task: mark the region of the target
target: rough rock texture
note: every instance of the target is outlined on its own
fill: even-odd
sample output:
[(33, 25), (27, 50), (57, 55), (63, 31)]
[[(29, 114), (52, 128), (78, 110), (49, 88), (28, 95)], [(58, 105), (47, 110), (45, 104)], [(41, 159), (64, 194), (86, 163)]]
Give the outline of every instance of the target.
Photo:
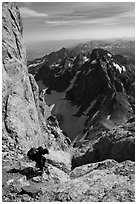
[(113, 160), (105, 160), (105, 161), (97, 163), (82, 166), (75, 169), (70, 173), (71, 180), (60, 185), (57, 185), (52, 188), (46, 190), (40, 201), (47, 201), (51, 202), (55, 201), (62, 202), (114, 202), (112, 201), (130, 202), (135, 200), (134, 194), (135, 190), (134, 181), (134, 173), (135, 169), (134, 162), (127, 161), (120, 164)]
[(28, 162), (23, 162), (10, 167), (4, 167), (10, 172), (5, 174), (7, 181), (3, 187), (3, 201), (13, 201), (11, 202), (20, 201), (28, 201), (55, 202), (91, 202), (95, 201), (102, 202), (111, 202), (115, 201), (128, 202), (135, 201), (135, 189), (134, 182), (135, 166), (134, 162), (128, 160), (118, 164), (115, 160), (105, 160), (105, 161), (84, 165), (76, 168), (68, 175), (61, 170), (49, 164), (46, 167), (44, 172), (42, 176), (41, 176), (40, 172), (35, 169), (33, 163)]
[[(51, 169), (55, 172), (62, 171), (57, 168), (58, 166), (68, 172), (70, 171), (71, 167), (71, 158), (70, 149), (65, 137), (59, 127), (60, 126), (54, 126), (54, 124), (47, 124), (46, 121), (51, 114), (47, 105), (43, 102), (39, 100), (39, 89), (37, 84), (33, 76), (28, 73), (26, 62), (26, 49), (23, 41), (22, 30), (22, 23), (19, 11), (16, 3), (3, 3), (2, 6), (2, 24), (3, 28), (2, 35), (2, 48), (3, 56), (2, 54), (3, 70), (2, 99), (2, 129), (3, 133), (2, 138), (2, 148), (3, 170), (3, 185), (7, 179), (5, 175), (9, 175), (4, 169), (7, 165), (12, 167), (19, 161), (26, 158), (26, 154), (28, 150), (32, 147), (36, 147), (41, 146), (49, 148), (50, 153), (47, 160), (47, 164), (51, 165)], [(33, 172), (34, 173), (33, 167), (24, 167), (24, 170), (17, 172), (26, 175)], [(55, 163), (56, 155), (58, 158), (58, 150), (63, 159), (65, 154), (68, 155), (65, 159), (60, 160), (58, 164), (56, 159), (56, 165), (52, 165), (49, 163)], [(63, 173), (57, 173), (59, 181), (63, 177)], [(20, 185), (17, 187), (20, 188)], [(50, 174), (54, 174), (53, 172)], [(66, 160), (68, 163), (67, 165)]]
[[(60, 183), (66, 182), (71, 179), (66, 171), (66, 168), (61, 167), (60, 169), (58, 165), (55, 166), (53, 162), (50, 162), (54, 160), (53, 159), (47, 160), (43, 173), (35, 166), (35, 162), (31, 162), (31, 161), (24, 157), (23, 158), (22, 156), (21, 161), (17, 161), (12, 164), (4, 165), (3, 170), (3, 201), (26, 201), (26, 196), (24, 199), (24, 195), (28, 196), (27, 198), (31, 201), (35, 201), (35, 199), (37, 200), (40, 195), (44, 192), (44, 190), (50, 187)], [(55, 157), (57, 157), (58, 153), (57, 151)], [(57, 163), (58, 162), (56, 158), (56, 165)], [(61, 153), (60, 155), (60, 161), (61, 159)], [(53, 158), (53, 154), (52, 152), (52, 156)], [(67, 162), (67, 157), (66, 160)]]
[[(30, 147), (34, 146), (36, 147), (40, 145), (45, 146), (45, 145), (50, 146), (54, 143), (54, 147), (58, 149), (59, 147), (59, 143), (62, 147), (65, 139), (64, 135), (60, 136), (57, 132), (62, 130), (58, 127), (58, 131), (55, 127), (47, 127), (46, 123), (46, 119), (50, 116), (50, 112), (48, 106), (43, 102), (39, 101), (39, 90), (34, 78), (31, 74), (28, 74), (26, 63), (26, 49), (23, 41), (22, 30), (22, 25), (19, 11), (17, 5), (14, 3), (3, 3), (3, 21), (2, 23), (3, 27), (2, 50), (3, 54), (2, 58), (3, 64), (3, 83), (2, 90), (3, 104), (2, 108), (3, 114), (3, 151), (10, 151), (19, 150), (28, 151)], [(51, 129), (55, 129), (52, 137), (50, 137), (51, 133)], [(67, 148), (67, 144), (64, 144), (64, 148)]]
[(2, 54), (3, 70), (3, 84), (2, 89), (3, 105), (2, 109), (3, 113), (3, 148), (5, 144), (10, 150), (11, 145), (15, 148), (21, 148), (26, 151), (32, 146), (36, 146), (44, 144), (45, 139), (46, 135), (44, 136), (40, 127), (39, 122), (39, 118), (38, 111), (36, 105), (36, 101), (34, 97), (34, 93), (31, 86), (27, 69), (26, 62), (26, 48), (25, 48), (22, 36), (22, 26), (19, 11), (15, 3), (3, 3), (2, 12), (3, 12), (2, 23), (3, 27), (2, 34), (3, 34), (2, 39), (2, 48), (3, 56)]
[(87, 137), (85, 141), (80, 141), (74, 145), (76, 146), (74, 156), (72, 162), (72, 168), (74, 168), (81, 165), (95, 162), (102, 161), (109, 158), (110, 159), (114, 159), (119, 162), (124, 162), (122, 161), (128, 160), (135, 161), (135, 135), (134, 122), (130, 123), (126, 123), (124, 126), (120, 126), (108, 131), (100, 132), (94, 137), (89, 138)]
[[(55, 117), (51, 116), (48, 107), (45, 102), (39, 100), (39, 89), (33, 76), (27, 72), (25, 48), (22, 37), (22, 25), (18, 8), (15, 3), (3, 3), (3, 41), (3, 45), (2, 49), (3, 53), (3, 76), (2, 111), (3, 115), (2, 157), (3, 161), (2, 176), (2, 199), (6, 202), (22, 202), (41, 201), (45, 202), (56, 201), (113, 201), (134, 201), (134, 151), (135, 147), (134, 138), (134, 118), (130, 118), (125, 125), (109, 129), (96, 123), (94, 128), (88, 123), (88, 131), (78, 141), (76, 140), (71, 143), (70, 139), (64, 136), (63, 132), (60, 128), (58, 122)], [(129, 86), (125, 86), (129, 83), (128, 78), (117, 79), (117, 74), (115, 69), (115, 81), (111, 80), (106, 77), (102, 62), (98, 63), (99, 67), (88, 66), (89, 70), (85, 70), (85, 63), (86, 57), (90, 58), (90, 63), (95, 59), (91, 58), (99, 52), (99, 50), (94, 51), (91, 56), (81, 54), (75, 59), (66, 60), (67, 51), (63, 48), (58, 54), (54, 53), (50, 55), (49, 65), (63, 56), (63, 65), (67, 70), (61, 71), (62, 75), (58, 79), (65, 76), (64, 74), (71, 71), (71, 76), (78, 72), (72, 81), (71, 86), (66, 98), (69, 99), (69, 104), (81, 106), (80, 115), (85, 107), (81, 99), (84, 95), (88, 98), (83, 85), (77, 95), (75, 89), (77, 90), (78, 80), (78, 75), (81, 71), (85, 80), (91, 72), (90, 67), (95, 72), (100, 73), (104, 80), (105, 86), (105, 94), (110, 90), (114, 88), (114, 92), (122, 92), (122, 108), (123, 112), (127, 117), (132, 116), (133, 111), (127, 112), (127, 108), (130, 108), (131, 104), (127, 99), (126, 92), (130, 97), (131, 91)], [(49, 154), (45, 155), (46, 162), (43, 171), (33, 162), (27, 158), (26, 152), (33, 146), (38, 147), (39, 145), (48, 147)], [(68, 68), (74, 60), (76, 60), (73, 66), (74, 70)], [(101, 53), (105, 53), (101, 49), (100, 60), (103, 60)], [(118, 57), (118, 63), (122, 63), (120, 57)], [(123, 87), (118, 81), (123, 80)], [(94, 98), (92, 93), (89, 98)], [(120, 94), (114, 97), (116, 100)], [(114, 106), (118, 101), (114, 100)], [(109, 158), (117, 160), (105, 160)], [(63, 78), (61, 83), (66, 82)], [(59, 90), (62, 85), (58, 85)], [(72, 102), (71, 97), (74, 99)]]

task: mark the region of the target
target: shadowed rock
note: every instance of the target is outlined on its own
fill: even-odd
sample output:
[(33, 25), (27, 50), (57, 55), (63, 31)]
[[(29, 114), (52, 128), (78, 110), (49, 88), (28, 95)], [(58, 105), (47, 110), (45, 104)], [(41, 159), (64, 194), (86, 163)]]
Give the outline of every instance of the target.
[(43, 147), (39, 146), (41, 147), (36, 148), (32, 148), (28, 151), (27, 155), (30, 160), (31, 158), (31, 160), (36, 162), (36, 166), (40, 168), (42, 171), (45, 165), (46, 160), (44, 156), (43, 158), (43, 155), (48, 154), (49, 154), (49, 153), (48, 149), (45, 148), (44, 150)]

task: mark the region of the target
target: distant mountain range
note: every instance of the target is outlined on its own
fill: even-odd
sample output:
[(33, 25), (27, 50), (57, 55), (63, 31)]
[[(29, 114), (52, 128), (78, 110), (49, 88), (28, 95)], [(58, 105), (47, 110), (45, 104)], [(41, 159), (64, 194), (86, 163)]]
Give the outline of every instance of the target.
[[(47, 104), (52, 107), (52, 112), (57, 118), (64, 133), (73, 140), (78, 136), (80, 138), (86, 133), (87, 135), (91, 135), (91, 130), (98, 125), (110, 129), (114, 127), (118, 124), (121, 124), (126, 121), (134, 115), (134, 50), (135, 46), (133, 41), (116, 41), (112, 43), (99, 41), (95, 41), (83, 44), (82, 44), (70, 49), (63, 48), (57, 52), (53, 52), (41, 58), (36, 59), (28, 63), (28, 71), (33, 74), (39, 86), (40, 92), (45, 89), (45, 93), (44, 97)], [(122, 52), (122, 55), (117, 54)]]
[[(100, 48), (105, 49), (109, 51), (113, 54), (120, 54), (133, 61), (131, 62), (134, 62), (135, 58), (135, 41), (129, 40), (123, 41), (125, 40), (117, 40), (113, 41), (91, 41), (87, 43), (83, 43), (79, 44), (78, 45), (71, 48), (65, 48), (65, 50), (68, 54), (69, 52), (69, 56), (76, 56), (80, 53), (82, 52), (86, 53), (86, 54), (90, 52), (94, 49), (96, 48)], [(31, 60), (30, 61), (28, 57), (28, 66), (29, 70), (32, 70), (30, 67), (32, 67), (33, 69), (33, 64), (35, 64), (35, 71), (37, 66), (38, 65), (44, 61), (48, 61), (48, 63), (53, 63), (53, 61), (57, 62), (57, 58), (60, 59), (64, 58), (63, 57), (63, 55), (60, 57), (62, 50), (64, 50), (62, 47), (61, 49), (50, 53), (42, 56), (42, 54), (38, 54), (36, 55), (41, 57), (36, 57), (35, 59)], [(55, 56), (56, 54), (56, 58), (54, 58)], [(39, 48), (37, 51), (38, 52)], [(32, 53), (33, 55), (33, 50)], [(33, 57), (34, 58), (35, 54)], [(70, 44), (71, 46), (71, 43)], [(61, 58), (58, 58), (59, 57)], [(29, 66), (30, 65), (32, 66)], [(34, 71), (34, 69), (33, 70)]]
[(112, 44), (113, 45), (115, 49), (113, 49), (114, 53), (117, 52), (119, 53), (117, 54), (121, 54), (121, 52), (119, 52), (119, 48), (126, 48), (126, 50), (127, 52), (129, 48), (132, 51), (127, 53), (134, 54), (134, 50), (135, 46), (134, 40), (124, 40), (118, 39), (120, 40), (95, 40), (89, 41), (91, 40), (85, 40), (85, 43), (84, 40), (71, 40), (53, 41), (48, 41), (30, 44), (28, 44), (27, 49), (27, 60), (30, 61), (31, 61), (42, 56), (50, 54), (52, 52), (56, 51), (56, 52), (63, 47), (65, 47), (68, 49), (75, 48), (80, 49), (81, 46), (87, 45), (89, 49), (100, 48), (100, 45), (101, 47), (107, 49), (104, 47), (108, 45), (110, 48)]

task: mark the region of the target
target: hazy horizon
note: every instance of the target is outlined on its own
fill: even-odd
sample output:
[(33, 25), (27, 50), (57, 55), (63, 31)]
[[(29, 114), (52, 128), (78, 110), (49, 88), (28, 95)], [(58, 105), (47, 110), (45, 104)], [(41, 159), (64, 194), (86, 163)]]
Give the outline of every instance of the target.
[[(90, 41), (97, 41), (95, 40), (88, 39), (80, 40), (74, 40), (70, 39), (72, 40), (62, 40), (58, 41), (54, 40), (54, 41), (37, 42), (32, 44), (28, 44), (27, 47), (27, 58), (28, 60), (32, 60), (36, 58), (42, 57), (54, 51), (57, 51), (64, 47), (70, 49), (68, 48), (72, 48), (80, 44), (92, 42)], [(127, 41), (133, 41), (136, 39), (128, 38), (123, 39), (117, 38), (118, 39), (114, 38), (116, 39), (96, 40), (99, 41), (110, 42), (118, 40)]]
[(135, 2), (18, 2), (19, 7), (23, 21), (24, 32), (24, 36), (26, 43), (32, 43), (45, 41), (60, 40), (66, 40), (71, 39), (75, 40), (80, 39), (93, 39), (128, 38), (135, 38)]
[(18, 4), (23, 22), (23, 32), (24, 38), (29, 54), (31, 51), (37, 55), (46, 54), (64, 47), (68, 48), (75, 45), (83, 42), (87, 42), (93, 40), (102, 40), (125, 39), (135, 39), (135, 2), (19, 2)]

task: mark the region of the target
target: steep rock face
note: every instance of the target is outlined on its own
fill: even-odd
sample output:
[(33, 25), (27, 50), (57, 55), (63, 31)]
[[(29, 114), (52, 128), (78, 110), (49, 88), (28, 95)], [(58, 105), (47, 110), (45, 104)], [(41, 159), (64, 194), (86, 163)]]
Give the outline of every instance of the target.
[[(31, 74), (28, 73), (26, 62), (26, 49), (23, 40), (22, 27), (22, 23), (17, 5), (14, 3), (3, 3), (2, 8), (2, 15), (3, 13), (2, 22), (3, 29), (2, 34), (2, 48), (3, 56), (2, 54), (3, 70), (2, 99), (3, 107), (2, 105), (3, 129), (3, 151), (8, 154), (9, 150), (13, 153), (19, 152), (26, 151), (33, 146), (36, 147), (40, 145), (44, 146), (46, 145), (55, 149), (59, 149), (63, 147), (67, 149), (67, 144), (64, 144), (65, 136), (56, 132), (61, 131), (58, 126), (58, 131), (55, 127), (47, 126), (46, 123), (46, 119), (49, 117), (50, 113), (48, 106), (43, 102), (39, 100), (39, 90), (34, 78)], [(55, 129), (51, 138), (51, 129)]]
[(26, 52), (22, 36), (22, 26), (19, 11), (15, 3), (3, 3), (3, 19), (2, 26), (3, 24), (2, 41), (3, 45), (2, 49), (3, 55), (2, 61), (3, 61), (3, 118), (3, 142), (7, 147), (9, 142), (9, 148), (11, 142), (13, 146), (20, 146), (24, 149), (28, 149), (31, 145), (36, 146), (44, 143), (44, 139), (39, 124), (38, 113), (32, 91), (27, 70), (26, 61)]
[[(3, 45), (2, 49), (3, 53), (2, 59), (3, 63), (2, 110), (2, 129), (3, 133), (2, 138), (2, 158), (3, 166), (2, 164), (3, 176), (3, 201), (11, 201), (16, 200), (16, 195), (22, 191), (34, 197), (41, 191), (33, 187), (30, 180), (30, 178), (37, 177), (33, 179), (33, 184), (39, 180), (41, 181), (41, 175), (47, 185), (63, 182), (69, 179), (68, 173), (71, 171), (71, 158), (70, 145), (57, 123), (52, 123), (53, 119), (49, 109), (45, 102), (39, 100), (39, 89), (34, 77), (30, 74), (28, 74), (26, 63), (26, 53), (25, 46), (23, 42), (22, 31), (22, 25), (18, 8), (16, 3), (3, 3), (2, 7), (3, 11), (3, 42), (2, 40)], [(40, 146), (48, 148), (49, 153), (46, 159), (45, 170), (43, 174), (37, 166), (35, 162), (28, 161), (26, 153), (31, 148)]]

